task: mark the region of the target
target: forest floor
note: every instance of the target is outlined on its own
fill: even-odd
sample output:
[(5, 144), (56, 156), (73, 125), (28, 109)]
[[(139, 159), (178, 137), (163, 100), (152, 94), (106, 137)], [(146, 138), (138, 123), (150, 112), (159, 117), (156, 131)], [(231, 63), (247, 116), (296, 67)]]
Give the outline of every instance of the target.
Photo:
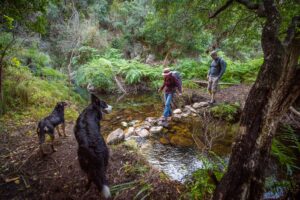
[[(40, 155), (36, 133), (36, 122), (28, 122), (21, 127), (23, 128), (14, 129), (14, 124), (6, 124), (8, 128), (3, 131), (0, 135), (0, 199), (80, 199), (85, 192), (85, 187), (87, 180), (85, 175), (81, 170), (77, 158), (77, 144), (73, 132), (74, 122), (68, 123), (66, 129), (68, 138), (56, 137), (55, 144), (57, 151), (44, 157)], [(175, 181), (171, 181), (163, 174), (149, 167), (145, 161), (134, 151), (122, 145), (110, 146), (110, 159), (108, 171), (108, 179), (113, 191), (113, 199), (141, 199), (146, 196), (149, 199), (178, 199), (181, 197), (185, 199), (186, 186)], [(236, 85), (221, 90), (216, 99), (219, 102), (234, 102), (238, 101), (243, 104), (251, 86), (243, 85)], [(95, 186), (84, 199), (99, 199), (100, 195)], [(197, 93), (209, 98), (204, 89)], [(191, 90), (187, 90), (186, 93), (194, 92)]]
[[(56, 138), (55, 145), (57, 152), (52, 153), (44, 157), (40, 155), (36, 136), (29, 136), (27, 132), (31, 129), (24, 129), (25, 132), (21, 131), (16, 135), (4, 138), (2, 134), (0, 162), (1, 164), (0, 199), (80, 199), (86, 190), (85, 187), (87, 180), (85, 175), (81, 170), (77, 158), (77, 144), (73, 132), (73, 128), (74, 124), (68, 124), (66, 128), (68, 137), (64, 137)], [(141, 199), (146, 195), (151, 199), (176, 199), (183, 195), (186, 187), (178, 182), (168, 180), (165, 175), (151, 168), (132, 150), (124, 146), (120, 145), (118, 146), (110, 146), (110, 160), (107, 174), (110, 185), (116, 190), (112, 199)], [(91, 190), (84, 199), (99, 199), (100, 194), (94, 185)], [(116, 185), (128, 183), (127, 187), (126, 185), (116, 186)], [(137, 196), (140, 191), (141, 193)]]

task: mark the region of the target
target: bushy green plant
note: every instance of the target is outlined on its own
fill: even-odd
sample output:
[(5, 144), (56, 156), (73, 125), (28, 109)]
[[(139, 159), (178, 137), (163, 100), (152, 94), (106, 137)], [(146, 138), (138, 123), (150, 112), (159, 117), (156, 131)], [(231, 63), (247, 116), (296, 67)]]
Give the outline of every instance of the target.
[(34, 47), (34, 46), (28, 49), (25, 48), (20, 50), (21, 51), (17, 52), (18, 55), (23, 62), (24, 65), (26, 65), (28, 61), (28, 59), (31, 59), (31, 64), (35, 66), (39, 69), (45, 67), (49, 67), (51, 62), (51, 60), (50, 56), (38, 50), (38, 48)]
[(96, 56), (98, 52), (98, 50), (94, 48), (87, 46), (81, 46), (78, 50), (77, 55), (72, 58), (72, 64), (76, 66), (79, 66), (85, 64), (90, 60)]
[(214, 117), (222, 119), (229, 122), (234, 122), (237, 118), (239, 113), (240, 107), (239, 103), (231, 104), (226, 103), (222, 103), (215, 106), (212, 109), (211, 107), (211, 112)]
[(216, 186), (215, 185), (212, 181), (211, 178), (209, 174), (213, 174), (212, 173), (216, 176), (217, 180), (220, 180), (224, 174), (227, 168), (227, 166), (224, 160), (213, 152), (209, 152), (209, 156), (201, 155), (200, 158), (203, 164), (202, 168), (193, 173), (193, 180), (191, 184), (189, 186), (191, 199), (198, 199), (200, 200), (205, 199), (209, 199), (211, 196)]
[(179, 60), (178, 64), (173, 67), (173, 69), (180, 72), (182, 76), (183, 80), (192, 79), (205, 79), (206, 77), (209, 64), (208, 65), (208, 61), (206, 58), (199, 61), (192, 59), (185, 59)]
[[(226, 70), (220, 82), (237, 83), (250, 83), (255, 81), (257, 74), (262, 63), (262, 58), (256, 59), (250, 59), (244, 62), (238, 61), (233, 61), (227, 57), (220, 51), (220, 56), (224, 59), (227, 64)], [(209, 67), (212, 60), (211, 60), (210, 56), (206, 55), (198, 59), (199, 60), (193, 59), (187, 59), (189, 58), (179, 60), (177, 64), (171, 67), (175, 70), (180, 71), (184, 79), (200, 79), (205, 80), (208, 73)]]
[(142, 81), (148, 80), (149, 81), (155, 81), (160, 79), (161, 78), (161, 74), (162, 68), (160, 67), (152, 67), (148, 65), (140, 63), (140, 62), (133, 60), (135, 61), (124, 63), (124, 65), (120, 66), (119, 73), (125, 76), (125, 81), (129, 84), (136, 84)]
[(44, 67), (42, 68), (41, 69), (41, 75), (49, 80), (66, 80), (67, 76), (66, 78), (66, 75), (50, 67)]
[[(57, 102), (62, 101), (68, 101), (74, 104), (79, 104), (83, 102), (82, 98), (67, 87), (64, 81), (58, 81), (44, 80), (34, 76), (32, 74), (28, 68), (23, 66), (9, 66), (6, 70), (6, 77), (4, 81), (4, 98), (3, 105), (4, 111), (11, 111), (6, 113), (13, 118), (16, 116), (22, 116), (19, 118), (26, 119), (33, 119), (37, 120), (40, 117), (44, 116), (51, 111)], [(66, 119), (73, 119), (77, 116), (77, 112), (74, 106), (66, 111)], [(57, 71), (54, 73), (60, 74), (60, 76), (64, 76)], [(19, 113), (18, 115), (14, 115), (15, 112)]]
[(272, 140), (271, 153), (274, 157), (276, 157), (280, 164), (285, 170), (287, 175), (291, 176), (296, 169), (300, 169), (297, 165), (296, 163), (297, 159), (297, 153), (300, 153), (300, 139), (291, 126), (287, 125), (284, 125), (280, 130), (280, 134), (278, 135)]
[(77, 84), (85, 87), (89, 83), (90, 83), (97, 88), (105, 91), (110, 92), (114, 91), (117, 87), (115, 80), (115, 76), (120, 76), (124, 78), (126, 84), (133, 85), (143, 82), (149, 83), (149, 86), (153, 88), (158, 88), (162, 81), (162, 75), (161, 77), (162, 68), (161, 66), (155, 67), (142, 63), (136, 60), (126, 60), (121, 58), (121, 54), (119, 50), (115, 49), (108, 49), (105, 53), (101, 54), (102, 58), (95, 58), (84, 65), (79, 67), (76, 73), (76, 77), (75, 77)]
[(76, 74), (76, 78), (77, 84), (82, 85), (80, 86), (85, 86), (90, 83), (91, 84), (97, 88), (103, 89), (107, 91), (113, 90), (115, 89), (114, 76), (115, 74), (112, 63), (108, 60), (103, 58), (95, 58), (86, 64), (82, 66), (77, 70)]

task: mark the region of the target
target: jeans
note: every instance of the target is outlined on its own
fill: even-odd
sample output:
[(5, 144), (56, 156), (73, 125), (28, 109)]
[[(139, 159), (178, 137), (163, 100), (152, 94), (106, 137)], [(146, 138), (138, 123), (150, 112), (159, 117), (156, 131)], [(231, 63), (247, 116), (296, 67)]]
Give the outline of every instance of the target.
[(165, 106), (163, 114), (164, 117), (166, 118), (172, 115), (171, 104), (172, 98), (174, 94), (172, 93), (165, 93)]

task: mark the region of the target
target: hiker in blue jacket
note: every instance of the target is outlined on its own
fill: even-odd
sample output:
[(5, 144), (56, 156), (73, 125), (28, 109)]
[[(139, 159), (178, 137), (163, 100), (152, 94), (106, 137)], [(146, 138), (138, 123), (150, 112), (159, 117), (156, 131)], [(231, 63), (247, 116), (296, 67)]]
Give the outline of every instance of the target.
[(171, 106), (171, 102), (174, 95), (176, 91), (177, 88), (180, 96), (182, 93), (182, 87), (180, 81), (173, 75), (171, 70), (169, 69), (171, 68), (165, 68), (163, 71), (162, 75), (164, 76), (164, 82), (162, 86), (160, 87), (159, 92), (165, 89), (164, 92), (165, 102), (165, 106), (162, 119), (163, 121), (167, 121), (168, 117), (171, 117), (172, 113)]
[(210, 66), (210, 68), (207, 75), (208, 83), (208, 88), (207, 88), (210, 95), (210, 102), (208, 102), (212, 104), (215, 103), (215, 95), (217, 91), (218, 87), (218, 83), (221, 78), (223, 75), (226, 69), (226, 63), (222, 58), (218, 57), (217, 53), (216, 51), (212, 51), (210, 54), (213, 60)]

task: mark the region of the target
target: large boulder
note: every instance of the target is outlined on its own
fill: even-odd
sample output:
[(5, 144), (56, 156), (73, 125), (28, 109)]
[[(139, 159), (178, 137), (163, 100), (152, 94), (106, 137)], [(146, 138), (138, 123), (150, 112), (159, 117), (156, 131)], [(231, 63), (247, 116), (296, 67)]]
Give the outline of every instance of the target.
[(153, 117), (147, 117), (145, 120), (145, 122), (149, 122), (148, 123), (152, 125), (150, 126), (155, 126), (153, 125), (157, 124), (157, 119)]
[(117, 129), (109, 134), (107, 138), (107, 144), (111, 145), (112, 144), (117, 144), (123, 141), (124, 139), (124, 131), (120, 128)]
[(128, 123), (124, 121), (122, 122), (121, 123), (122, 127), (126, 127), (124, 128), (128, 127)]
[(131, 136), (135, 135), (135, 128), (133, 127), (129, 127), (129, 128), (125, 130), (125, 138), (127, 138)]
[(188, 105), (186, 105), (185, 108), (187, 110), (189, 110), (194, 113), (198, 113), (197, 112), (192, 106)]
[(202, 107), (206, 107), (210, 105), (209, 104), (208, 102), (198, 102), (200, 103), (195, 103), (193, 104), (193, 108), (197, 109)]
[(139, 126), (142, 128), (149, 130), (151, 127), (152, 126), (150, 122), (146, 121), (145, 121)]
[(134, 120), (128, 123), (129, 126), (134, 126), (138, 124), (139, 122), (140, 124), (140, 120)]
[(143, 128), (137, 128), (136, 130), (136, 134), (141, 137), (144, 138), (148, 138), (150, 135), (151, 134), (147, 129)]
[(187, 117), (191, 114), (187, 113), (183, 113), (181, 116), (186, 118)]
[(175, 122), (177, 122), (181, 121), (182, 117), (182, 115), (178, 114), (174, 114), (172, 118)]
[(155, 126), (150, 128), (150, 133), (153, 134), (157, 134), (162, 132), (163, 128), (162, 126)]
[(173, 112), (173, 114), (181, 114), (182, 113), (181, 109), (175, 109)]
[(155, 55), (153, 54), (149, 54), (147, 57), (145, 62), (147, 63), (145, 64), (152, 64), (155, 60)]

